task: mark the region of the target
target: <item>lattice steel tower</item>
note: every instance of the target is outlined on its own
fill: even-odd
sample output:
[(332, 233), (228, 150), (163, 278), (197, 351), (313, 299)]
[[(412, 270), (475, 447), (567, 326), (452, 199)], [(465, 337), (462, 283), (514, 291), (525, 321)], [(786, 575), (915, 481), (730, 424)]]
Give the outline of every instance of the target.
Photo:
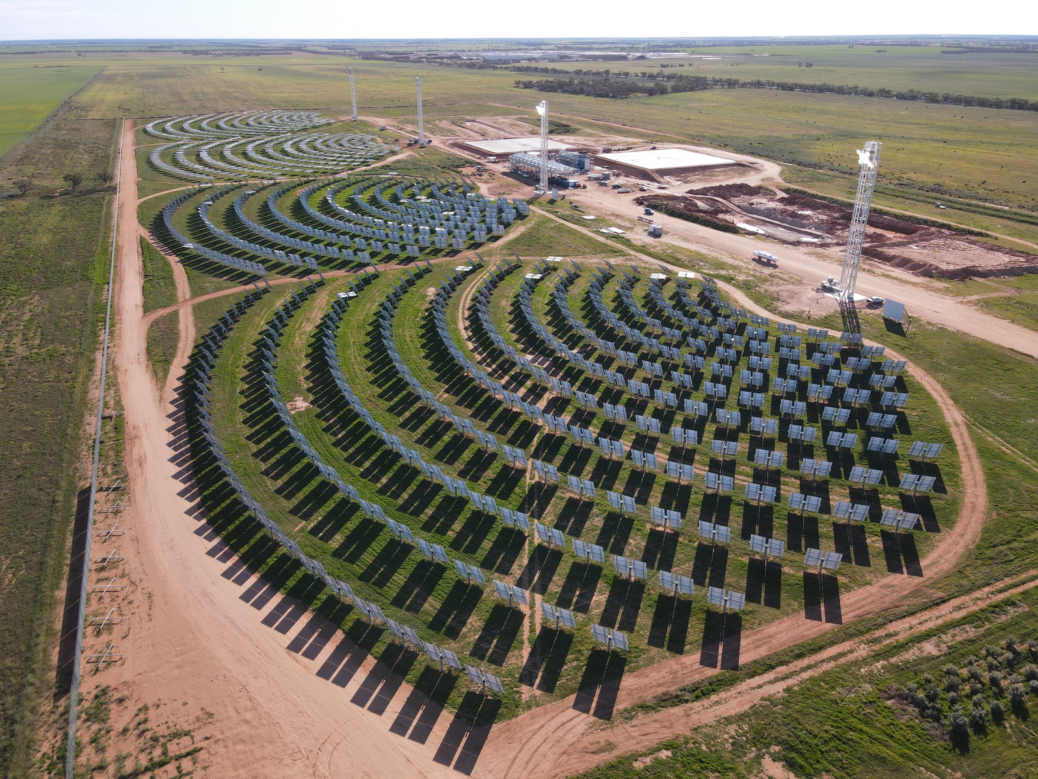
[(842, 272), (838, 287), (841, 300), (852, 302), (868, 218), (875, 185), (882, 143), (871, 141), (866, 143), (864, 149), (858, 151), (859, 163), (861, 167), (855, 203), (849, 231), (848, 240)]
[(548, 144), (549, 120), (548, 101), (542, 101), (537, 107), (537, 111), (541, 118), (540, 153), (540, 175), (539, 190), (542, 192), (547, 192), (548, 182)]
[(418, 140), (420, 146), (424, 146), (425, 142), (423, 120), (421, 86), (420, 77), (416, 77), (417, 103)]
[(358, 121), (357, 105), (355, 92), (354, 79), (352, 68), (349, 68), (350, 83), (352, 104), (352, 121)]

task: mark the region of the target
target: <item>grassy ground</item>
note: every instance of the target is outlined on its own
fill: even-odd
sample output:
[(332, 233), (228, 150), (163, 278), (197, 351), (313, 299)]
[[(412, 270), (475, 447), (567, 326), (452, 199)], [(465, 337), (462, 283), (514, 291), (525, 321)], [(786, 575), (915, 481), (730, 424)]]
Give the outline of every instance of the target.
[(147, 347), (148, 357), (158, 384), (161, 388), (165, 384), (172, 360), (176, 352), (178, 341), (179, 311), (174, 311), (155, 320), (151, 325), (148, 332)]
[(99, 73), (103, 67), (96, 63), (70, 62), (54, 58), (6, 58), (0, 65), (0, 157), (29, 135), (32, 130), (44, 120), (59, 103), (81, 88)]
[(176, 290), (172, 270), (167, 259), (143, 236), (140, 240), (141, 246), (144, 274), (143, 291), (144, 309), (145, 313), (171, 305), (176, 302)]
[(567, 257), (600, 256), (604, 254), (613, 255), (618, 253), (600, 242), (545, 217), (535, 215), (529, 224), (525, 225), (522, 233), (507, 242), (507, 250), (523, 256), (538, 259), (553, 255)]
[[(796, 776), (865, 777), (900, 777), (916, 772), (967, 777), (1028, 776), (1038, 756), (1029, 721), (1038, 712), (1037, 689), (1029, 684), (1038, 671), (1033, 664), (1038, 657), (1032, 638), (1038, 625), (1034, 615), (1038, 593), (1034, 589), (917, 636), (871, 653), (867, 659), (839, 666), (788, 690), (784, 695), (765, 699), (747, 712), (692, 731), (647, 753), (656, 756), (647, 767), (634, 762), (640, 755), (625, 756), (583, 775), (600, 779), (640, 776), (654, 777), (761, 776), (768, 760), (784, 763)], [(951, 713), (957, 708), (965, 714), (967, 725), (961, 732), (951, 731)], [(1016, 678), (1023, 694), (1017, 701), (1009, 693)], [(616, 748), (607, 730), (602, 740)], [(976, 709), (983, 713), (971, 720)]]
[(995, 297), (981, 301), (979, 305), (990, 312), (1023, 326), (1038, 331), (1038, 295), (1032, 294), (1023, 294), (1021, 295)]
[[(0, 437), (5, 443), (0, 460), (5, 476), (0, 487), (0, 566), (4, 571), (4, 584), (0, 591), (0, 613), (4, 613), (4, 628), (0, 635), (0, 774), (27, 776), (39, 704), (52, 692), (55, 595), (64, 574), (63, 555), (81, 473), (77, 459), (89, 376), (97, 343), (97, 326), (103, 286), (107, 281), (106, 223), (112, 192), (89, 185), (75, 195), (51, 196), (68, 170), (88, 172), (112, 168), (116, 122), (109, 119), (87, 119), (79, 99), (72, 99), (42, 124), (31, 137), (0, 161), (0, 178), (11, 181), (30, 176), (37, 184), (29, 196), (0, 200), (0, 265), (4, 270), (0, 291), (0, 331), (4, 345), (0, 375), (5, 401), (0, 412)], [(66, 93), (76, 86), (69, 79), (62, 88)]]

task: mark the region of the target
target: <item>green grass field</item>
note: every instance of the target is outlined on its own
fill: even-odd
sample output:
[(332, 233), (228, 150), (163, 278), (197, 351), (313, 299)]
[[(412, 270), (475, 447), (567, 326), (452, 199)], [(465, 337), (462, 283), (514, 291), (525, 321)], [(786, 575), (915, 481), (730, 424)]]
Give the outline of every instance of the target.
[(0, 157), (29, 135), (32, 130), (49, 115), (56, 105), (84, 86), (101, 71), (102, 66), (94, 63), (63, 62), (49, 58), (15, 58), (6, 58), (0, 65)]

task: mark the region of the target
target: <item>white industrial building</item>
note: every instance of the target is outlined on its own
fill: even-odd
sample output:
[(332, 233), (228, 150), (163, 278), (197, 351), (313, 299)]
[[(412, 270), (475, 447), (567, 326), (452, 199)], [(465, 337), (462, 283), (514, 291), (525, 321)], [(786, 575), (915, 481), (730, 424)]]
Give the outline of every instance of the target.
[[(470, 140), (461, 141), (461, 145), (470, 150), (485, 156), (494, 156), (505, 157), (519, 153), (536, 153), (540, 151), (542, 141), (536, 136), (529, 137), (504, 139)], [(548, 152), (554, 152), (569, 150), (572, 146), (548, 139)]]
[(739, 164), (733, 160), (678, 148), (595, 154), (597, 163), (624, 170), (629, 173), (664, 173), (675, 174), (691, 172), (701, 169)]

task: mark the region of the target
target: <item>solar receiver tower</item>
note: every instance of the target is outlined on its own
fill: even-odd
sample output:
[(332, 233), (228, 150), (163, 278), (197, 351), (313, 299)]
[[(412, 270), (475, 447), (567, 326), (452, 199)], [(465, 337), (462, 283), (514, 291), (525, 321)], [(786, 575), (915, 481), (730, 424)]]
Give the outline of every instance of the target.
[(423, 120), (421, 86), (420, 77), (416, 77), (417, 109), (418, 137), (419, 145), (424, 147), (425, 143)]
[(357, 121), (358, 119), (356, 98), (355, 91), (353, 71), (352, 68), (349, 68), (352, 108), (352, 121)]
[(849, 231), (848, 240), (843, 267), (838, 289), (841, 299), (848, 302), (852, 301), (859, 267), (860, 259), (876, 178), (882, 143), (874, 141), (868, 141), (863, 149), (858, 151), (860, 174), (855, 203)]
[(543, 193), (547, 191), (548, 181), (548, 140), (549, 122), (548, 101), (542, 101), (537, 107), (537, 111), (541, 118), (540, 153), (540, 174), (539, 191)]

